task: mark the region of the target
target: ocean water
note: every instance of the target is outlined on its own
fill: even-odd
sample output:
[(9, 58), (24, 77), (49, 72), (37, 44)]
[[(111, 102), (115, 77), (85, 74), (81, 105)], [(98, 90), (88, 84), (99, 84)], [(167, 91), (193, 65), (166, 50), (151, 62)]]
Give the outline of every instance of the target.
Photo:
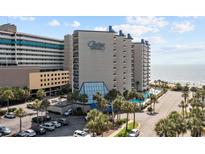
[(205, 85), (205, 64), (203, 65), (151, 65), (151, 81), (160, 79), (161, 80), (176, 83), (174, 82), (179, 82), (183, 84), (189, 83), (190, 85), (194, 85), (198, 86)]

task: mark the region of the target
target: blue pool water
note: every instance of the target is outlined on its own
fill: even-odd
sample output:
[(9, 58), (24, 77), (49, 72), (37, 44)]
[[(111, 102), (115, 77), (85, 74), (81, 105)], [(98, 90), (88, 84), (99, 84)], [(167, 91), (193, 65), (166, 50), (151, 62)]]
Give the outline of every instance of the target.
[(130, 100), (130, 102), (135, 103), (141, 103), (145, 101), (149, 98), (150, 94), (149, 92), (145, 92), (144, 95), (145, 100), (135, 99)]

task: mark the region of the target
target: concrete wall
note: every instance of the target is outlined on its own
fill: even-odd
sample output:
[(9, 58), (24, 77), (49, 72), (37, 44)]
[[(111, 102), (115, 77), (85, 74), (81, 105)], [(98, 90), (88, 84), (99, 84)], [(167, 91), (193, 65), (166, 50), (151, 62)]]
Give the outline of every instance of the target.
[(29, 73), (34, 72), (39, 72), (39, 68), (37, 67), (3, 67), (1, 68), (0, 66), (0, 87), (29, 87)]
[(72, 78), (73, 74), (72, 76), (73, 72), (72, 70), (73, 64), (73, 42), (72, 35), (65, 35), (64, 38), (64, 70), (68, 70), (69, 72), (69, 81), (72, 86)]

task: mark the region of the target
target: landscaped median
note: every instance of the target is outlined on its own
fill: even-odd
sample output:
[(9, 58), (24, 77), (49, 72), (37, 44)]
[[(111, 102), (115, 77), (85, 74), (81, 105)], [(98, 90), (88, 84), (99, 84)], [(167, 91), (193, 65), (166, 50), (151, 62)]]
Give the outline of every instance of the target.
[(132, 129), (138, 129), (140, 126), (140, 124), (136, 122), (135, 125), (135, 127), (133, 127), (133, 122), (131, 119), (128, 123), (128, 128), (126, 132), (126, 128), (124, 127), (126, 127), (126, 123), (122, 125), (119, 129), (112, 133), (109, 137), (127, 137), (129, 133)]

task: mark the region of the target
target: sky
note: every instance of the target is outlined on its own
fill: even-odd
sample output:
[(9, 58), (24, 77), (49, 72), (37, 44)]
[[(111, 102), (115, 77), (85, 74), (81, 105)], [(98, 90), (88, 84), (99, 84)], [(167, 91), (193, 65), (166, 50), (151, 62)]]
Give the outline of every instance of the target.
[(169, 64), (205, 64), (205, 17), (201, 16), (134, 16), (7, 16), (0, 16), (0, 24), (11, 23), (17, 25), (17, 31), (27, 33), (63, 39), (65, 34), (72, 34), (73, 30), (83, 29), (86, 30), (107, 30), (108, 25), (112, 25), (114, 30), (117, 32), (121, 29), (125, 34), (130, 33), (134, 39), (133, 41), (139, 41), (143, 38), (151, 42), (151, 63), (154, 64), (166, 65)]

